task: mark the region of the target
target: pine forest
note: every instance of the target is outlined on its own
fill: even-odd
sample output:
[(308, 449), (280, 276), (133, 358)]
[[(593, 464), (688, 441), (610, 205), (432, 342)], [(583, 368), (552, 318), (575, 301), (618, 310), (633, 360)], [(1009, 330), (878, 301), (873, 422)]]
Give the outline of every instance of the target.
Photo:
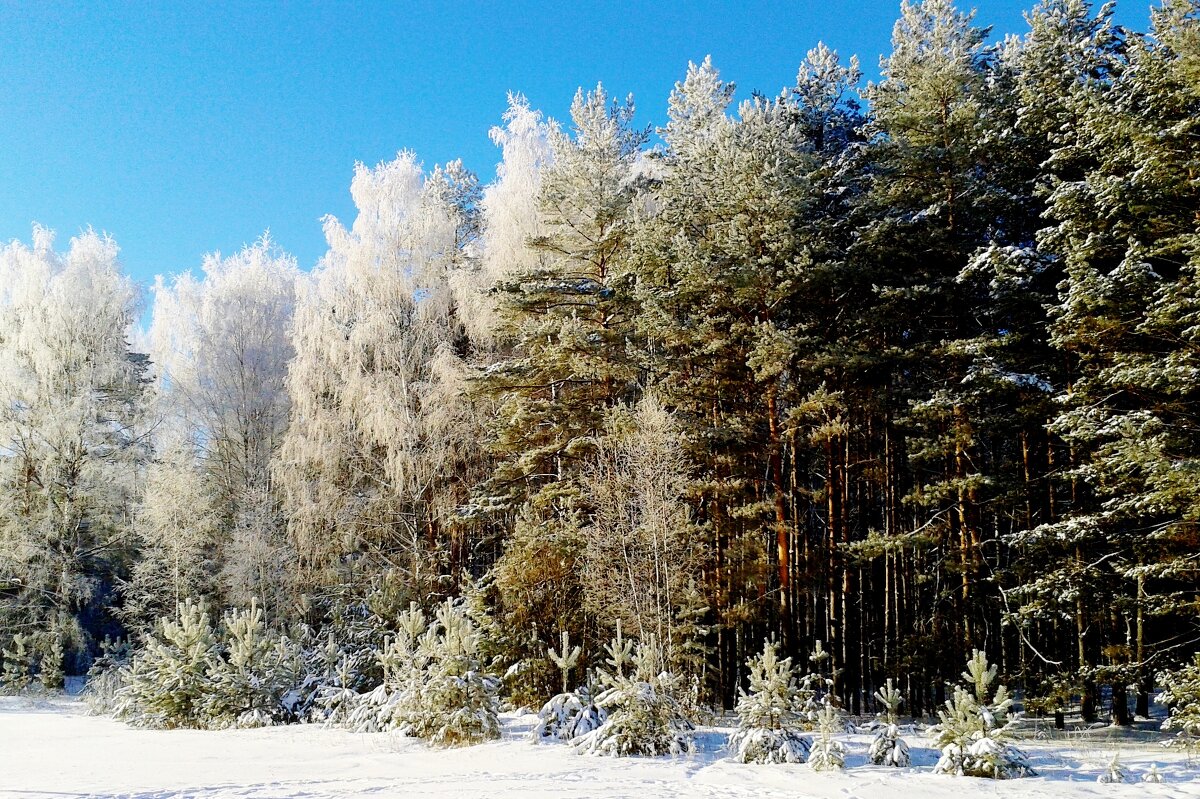
[(806, 53), (788, 89), (735, 102), (735, 86), (711, 59), (686, 65), (670, 95), (665, 125), (639, 128), (633, 98), (602, 84), (578, 90), (566, 119), (550, 119), (517, 93), (490, 134), (499, 162), (494, 176), (477, 177), (458, 161), (427, 167), (413, 151), (352, 173), (353, 219), (324, 218), (327, 253), (310, 272), (269, 237), (144, 288), (123, 272), (117, 241), (88, 227), (65, 243), (43, 226), (0, 251), (0, 684), (11, 694), (89, 674), (89, 702), (140, 727), (246, 727), (315, 720), (364, 731), (397, 729), (445, 747), (498, 738), (503, 708), (542, 708), (534, 735), (605, 755), (688, 754), (702, 719), (737, 710), (736, 760), (843, 768), (846, 748), (830, 733), (844, 717), (883, 714), (872, 762), (908, 766), (896, 715), (934, 719), (941, 772), (1001, 778), (1033, 773), (1004, 733), (1009, 714), (1127, 725), (1165, 704), (1170, 731), (1200, 739), (1200, 2), (1160, 0), (1144, 32), (1116, 24), (1113, 4), (1044, 0), (1026, 14), (1027, 30), (997, 40), (952, 0), (903, 0), (878, 80), (865, 80), (858, 59), (820, 45)]

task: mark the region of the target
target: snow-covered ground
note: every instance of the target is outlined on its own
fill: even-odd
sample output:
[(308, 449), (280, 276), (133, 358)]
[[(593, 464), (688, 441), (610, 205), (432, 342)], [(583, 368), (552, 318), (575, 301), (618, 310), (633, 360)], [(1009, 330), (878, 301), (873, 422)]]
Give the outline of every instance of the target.
[(109, 719), (85, 716), (82, 705), (70, 698), (34, 699), (0, 697), (0, 798), (46, 799), (195, 797), (201, 799), (356, 797), (496, 797), (500, 798), (575, 797), (656, 799), (660, 797), (811, 797), (815, 799), (973, 799), (977, 797), (1163, 797), (1200, 799), (1200, 763), (1155, 745), (1123, 744), (1120, 759), (1135, 780), (1156, 762), (1164, 783), (1112, 785), (1095, 783), (1114, 753), (1111, 741), (1031, 742), (1025, 747), (1041, 776), (1003, 783), (929, 774), (936, 755), (920, 735), (909, 736), (915, 768), (903, 771), (865, 765), (870, 736), (845, 735), (850, 752), (846, 773), (817, 774), (807, 766), (751, 766), (728, 761), (721, 750), (727, 730), (705, 728), (699, 737), (700, 753), (687, 759), (612, 759), (578, 756), (563, 745), (532, 745), (523, 738), (533, 717), (505, 716), (506, 739), (469, 749), (433, 751), (420, 742), (388, 734), (359, 734), (307, 725), (221, 732), (136, 730)]

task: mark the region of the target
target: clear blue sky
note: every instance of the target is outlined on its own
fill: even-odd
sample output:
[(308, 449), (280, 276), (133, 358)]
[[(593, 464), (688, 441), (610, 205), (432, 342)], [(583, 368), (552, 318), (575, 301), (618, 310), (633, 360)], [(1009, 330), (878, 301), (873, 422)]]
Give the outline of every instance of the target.
[[(507, 91), (519, 91), (552, 117), (564, 118), (574, 89), (601, 81), (614, 93), (634, 92), (642, 125), (663, 123), (668, 92), (690, 61), (708, 54), (745, 97), (755, 88), (771, 95), (790, 83), (805, 52), (821, 39), (844, 55), (859, 53), (868, 77), (876, 77), (879, 54), (886, 52), (900, 0), (590, 3), (291, 2), (287, 3), (151, 2), (80, 3), (0, 0), (0, 241), (28, 240), (33, 220), (58, 230), (61, 244), (88, 224), (116, 236), (127, 270), (141, 280), (198, 266), (205, 251), (231, 252), (267, 230), (308, 269), (325, 250), (318, 220), (325, 212), (352, 219), (348, 187), (355, 161), (373, 164), (405, 148), (416, 150), (427, 167), (458, 157), (488, 181), (499, 157), (486, 132), (501, 119)], [(977, 21), (994, 26), (993, 36), (1024, 30), (1021, 11), (1035, 0), (980, 0)], [(1147, 0), (1129, 1), (1118, 17), (1129, 26), (1145, 27)]]

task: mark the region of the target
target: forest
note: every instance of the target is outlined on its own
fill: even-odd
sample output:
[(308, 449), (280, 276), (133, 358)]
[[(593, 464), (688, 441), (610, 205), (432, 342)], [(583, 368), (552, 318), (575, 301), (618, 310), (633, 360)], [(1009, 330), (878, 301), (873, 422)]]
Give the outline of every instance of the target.
[[(308, 272), (267, 236), (235, 253), (206, 255), (199, 271), (159, 279), (147, 292), (122, 272), (117, 242), (89, 228), (61, 247), (44, 227), (0, 248), (0, 645), (5, 689), (106, 673), (158, 723), (242, 722), (263, 708), (214, 701), (223, 689), (247, 691), (247, 662), (290, 663), (274, 694), (314, 712), (362, 719), (376, 688), (422, 667), (447, 691), (497, 691), (516, 706), (538, 706), (555, 695), (589, 706), (574, 684), (610, 666), (672, 676), (657, 687), (686, 707), (731, 708), (784, 657), (815, 673), (832, 706), (860, 715), (901, 694), (911, 716), (932, 716), (952, 695), (964, 662), (1014, 688), (1026, 713), (1129, 724), (1164, 686), (1200, 683), (1200, 3), (1162, 0), (1144, 33), (1116, 25), (1113, 4), (1044, 0), (1027, 14), (1027, 31), (998, 41), (949, 0), (904, 0), (879, 81), (864, 82), (859, 62), (819, 45), (803, 58), (790, 88), (734, 103), (735, 88), (709, 59), (689, 65), (671, 93), (664, 127), (636, 127), (633, 101), (599, 85), (575, 95), (568, 120), (550, 120), (516, 93), (491, 136), (501, 160), (489, 183), (454, 162), (427, 169), (412, 151), (373, 167), (358, 164), (350, 186), (357, 218), (323, 220), (328, 253)], [(209, 681), (199, 694), (150, 697), (159, 668)], [(444, 726), (428, 734), (444, 743), (492, 735), (482, 715), (471, 732)], [(1171, 702), (1200, 735), (1200, 699)]]

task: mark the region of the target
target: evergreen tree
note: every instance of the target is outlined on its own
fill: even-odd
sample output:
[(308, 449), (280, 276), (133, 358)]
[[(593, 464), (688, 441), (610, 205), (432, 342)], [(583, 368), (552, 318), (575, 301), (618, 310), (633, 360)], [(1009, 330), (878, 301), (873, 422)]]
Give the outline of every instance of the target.
[(1009, 715), (1013, 702), (1004, 685), (993, 688), (998, 667), (989, 664), (985, 655), (976, 649), (961, 677), (969, 683), (967, 687), (955, 687), (953, 699), (946, 701), (944, 710), (939, 710), (940, 723), (929, 730), (943, 754), (934, 768), (935, 773), (1002, 779), (1030, 776), (1034, 774), (1025, 757), (1011, 742), (1011, 728), (1014, 720)]
[(34, 654), (29, 644), (29, 636), (17, 632), (13, 637), (9, 646), (0, 650), (3, 663), (3, 669), (0, 673), (0, 685), (6, 693), (19, 693), (31, 686), (34, 670)]
[(809, 762), (813, 769), (819, 771), (840, 770), (845, 768), (845, 745), (833, 738), (834, 733), (844, 731), (844, 721), (828, 700), (818, 714), (818, 734), (809, 757)]
[(582, 753), (615, 757), (673, 755), (688, 754), (694, 750), (694, 725), (685, 715), (675, 695), (679, 688), (679, 677), (666, 670), (662, 651), (652, 636), (648, 641), (638, 645), (634, 671), (627, 676), (602, 674), (605, 689), (596, 696), (595, 703), (607, 715), (602, 724), (592, 731), (574, 739), (573, 745)]
[(730, 736), (727, 746), (735, 760), (745, 763), (802, 763), (808, 759), (812, 743), (810, 738), (801, 732), (801, 717), (797, 710), (798, 696), (795, 673), (790, 658), (779, 659), (777, 645), (771, 641), (764, 645), (763, 652), (748, 663), (750, 691), (742, 693), (737, 706), (739, 720), (738, 729)]
[(903, 699), (890, 677), (884, 687), (877, 691), (875, 695), (877, 701), (885, 708), (884, 719), (884, 726), (876, 736), (869, 749), (868, 756), (871, 762), (877, 765), (884, 765), (898, 767), (909, 767), (911, 760), (908, 745), (900, 736), (898, 724), (898, 709)]
[(436, 645), (422, 690), (425, 704), (424, 712), (412, 732), (441, 747), (469, 745), (500, 737), (497, 693), (499, 681), (485, 671), (481, 658), (481, 635), (461, 605), (448, 600), (439, 609), (430, 629), (437, 632)]
[(204, 698), (204, 713), (208, 726), (220, 728), (229, 726), (246, 727), (268, 726), (287, 719), (283, 702), (284, 695), (298, 683), (299, 662), (294, 647), (286, 637), (274, 638), (268, 634), (262, 609), (252, 603), (251, 608), (226, 614), (222, 622), (225, 656), (210, 663), (208, 674), (211, 683)]
[(1200, 654), (1197, 654), (1192, 663), (1177, 670), (1160, 673), (1158, 679), (1163, 688), (1156, 700), (1169, 708), (1170, 716), (1163, 722), (1162, 729), (1176, 731), (1176, 737), (1189, 744), (1200, 738)]
[[(1079, 177), (1065, 176), (1055, 183), (1049, 215), (1056, 223), (1046, 238), (1063, 255), (1067, 273), (1053, 320), (1053, 343), (1074, 360), (1076, 371), (1052, 428), (1071, 445), (1072, 493), (1078, 500), (1067, 517), (1034, 530), (1031, 539), (1066, 544), (1064, 565), (1040, 577), (1037, 601), (1055, 603), (1054, 597), (1072, 597), (1078, 634), (1077, 675), (1085, 683), (1099, 679), (1113, 684), (1113, 719), (1127, 723), (1125, 685), (1140, 683), (1139, 712), (1146, 712), (1148, 665), (1156, 656), (1152, 642), (1154, 626), (1194, 623), (1195, 539), (1193, 482), (1187, 478), (1199, 439), (1189, 409), (1196, 398), (1189, 368), (1190, 306), (1195, 267), (1196, 187), (1180, 177), (1194, 168), (1197, 95), (1194, 62), (1200, 37), (1194, 2), (1166, 2), (1152, 14), (1152, 35), (1131, 37), (1118, 74), (1087, 84), (1070, 98), (1079, 117), (1079, 146), (1094, 158)], [(1095, 705), (1085, 700), (1085, 718)]]
[(189, 599), (180, 605), (176, 619), (163, 617), (129, 665), (126, 686), (122, 689), (115, 715), (133, 725), (153, 728), (202, 727), (206, 725), (204, 706), (213, 689), (210, 671), (212, 662), (221, 656), (220, 642), (204, 607)]

